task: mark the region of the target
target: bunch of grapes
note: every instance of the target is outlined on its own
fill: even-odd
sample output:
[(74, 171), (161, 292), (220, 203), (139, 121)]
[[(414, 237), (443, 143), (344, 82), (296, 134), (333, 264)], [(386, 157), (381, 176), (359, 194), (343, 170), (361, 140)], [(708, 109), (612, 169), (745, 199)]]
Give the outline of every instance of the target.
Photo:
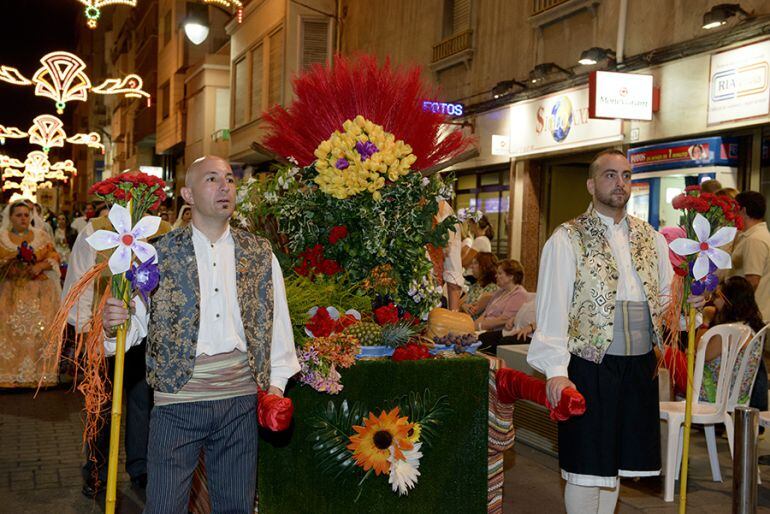
[(459, 335), (450, 333), (441, 337), (437, 336), (433, 338), (433, 342), (438, 345), (453, 346), (455, 353), (459, 354), (465, 352), (467, 348), (476, 343), (478, 340), (475, 334), (471, 333)]

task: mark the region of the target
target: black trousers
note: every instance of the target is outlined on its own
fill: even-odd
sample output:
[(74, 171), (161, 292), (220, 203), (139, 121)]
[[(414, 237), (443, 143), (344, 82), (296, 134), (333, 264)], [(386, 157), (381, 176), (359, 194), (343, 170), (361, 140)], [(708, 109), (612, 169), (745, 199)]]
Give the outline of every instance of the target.
[[(147, 473), (147, 452), (149, 429), (149, 418), (153, 402), (153, 393), (146, 380), (145, 361), (145, 341), (141, 344), (128, 350), (125, 357), (124, 372), (125, 424), (125, 435), (126, 471), (132, 479)], [(103, 416), (105, 421), (96, 438), (92, 449), (96, 458), (95, 462), (88, 458), (83, 468), (85, 478), (95, 473), (100, 481), (106, 481), (111, 421), (111, 402), (105, 406)], [(109, 378), (112, 379), (114, 363), (114, 356), (107, 359)]]
[(502, 330), (485, 331), (479, 335), (479, 341), (482, 343), (479, 350), (492, 355), (496, 355), (496, 350), (498, 346), (505, 345), (529, 344), (532, 340), (528, 337), (524, 337), (502, 336)]

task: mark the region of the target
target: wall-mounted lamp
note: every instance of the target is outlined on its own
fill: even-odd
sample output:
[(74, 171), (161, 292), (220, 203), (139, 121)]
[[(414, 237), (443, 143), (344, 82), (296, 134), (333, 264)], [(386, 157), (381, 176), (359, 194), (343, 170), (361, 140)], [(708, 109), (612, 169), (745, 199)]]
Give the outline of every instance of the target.
[(545, 81), (549, 76), (558, 72), (562, 73), (568, 76), (574, 75), (575, 74), (571, 71), (559, 66), (552, 62), (542, 63), (538, 64), (530, 71), (529, 76), (530, 83), (537, 84)]
[(703, 21), (702, 28), (707, 30), (719, 27), (726, 24), (728, 19), (739, 14), (744, 18), (747, 18), (751, 16), (750, 14), (740, 7), (740, 4), (726, 4), (718, 4), (714, 6), (703, 15)]
[(497, 99), (503, 96), (509, 92), (515, 85), (523, 89), (527, 87), (525, 84), (514, 79), (499, 82), (493, 87), (491, 91), (493, 98)]
[(615, 52), (610, 49), (605, 49), (597, 47), (593, 47), (582, 52), (579, 60), (579, 64), (588, 66), (589, 65), (594, 65), (602, 61), (616, 58), (615, 57)]

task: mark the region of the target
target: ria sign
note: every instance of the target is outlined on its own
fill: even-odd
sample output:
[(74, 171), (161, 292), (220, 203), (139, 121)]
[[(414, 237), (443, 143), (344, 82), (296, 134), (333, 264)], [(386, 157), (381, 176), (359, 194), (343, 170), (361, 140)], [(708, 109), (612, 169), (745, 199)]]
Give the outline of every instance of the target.
[(711, 62), (709, 92), (708, 125), (766, 115), (770, 112), (770, 40), (711, 55)]
[(657, 111), (655, 90), (652, 75), (633, 74), (601, 71), (594, 71), (589, 77), (589, 114), (591, 118), (610, 119), (652, 120), (652, 113)]
[(435, 113), (453, 116), (463, 116), (464, 108), (463, 104), (438, 102), (427, 100), (422, 102), (423, 110)]

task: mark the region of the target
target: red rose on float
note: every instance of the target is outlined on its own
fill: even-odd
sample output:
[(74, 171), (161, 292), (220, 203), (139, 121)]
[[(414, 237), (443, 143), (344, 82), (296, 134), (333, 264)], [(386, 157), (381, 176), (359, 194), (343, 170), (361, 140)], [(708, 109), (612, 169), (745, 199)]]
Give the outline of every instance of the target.
[(324, 259), (319, 267), (319, 271), (325, 275), (330, 276), (340, 272), (342, 268), (336, 261), (329, 259)]
[(333, 245), (342, 239), (346, 238), (348, 234), (347, 226), (335, 226), (330, 230), (329, 237), (329, 243)]
[(387, 305), (382, 306), (374, 310), (373, 313), (376, 323), (380, 325), (392, 324), (397, 323), (399, 319), (397, 307), (392, 302)]
[(700, 192), (702, 190), (701, 189), (700, 185), (690, 185), (692, 186), (688, 186), (685, 188), (685, 192), (692, 192), (696, 191)]
[(401, 346), (396, 349), (391, 357), (392, 360), (398, 362), (408, 360), (420, 360), (432, 358), (428, 349), (422, 345), (414, 343), (408, 343), (408, 344)]
[(349, 314), (343, 314), (337, 321), (335, 329), (336, 332), (342, 332), (348, 327), (358, 322), (358, 320), (353, 315)]
[(314, 315), (310, 319), (305, 326), (316, 338), (321, 337), (329, 337), (333, 332), (337, 322), (332, 318), (325, 307), (319, 307)]

